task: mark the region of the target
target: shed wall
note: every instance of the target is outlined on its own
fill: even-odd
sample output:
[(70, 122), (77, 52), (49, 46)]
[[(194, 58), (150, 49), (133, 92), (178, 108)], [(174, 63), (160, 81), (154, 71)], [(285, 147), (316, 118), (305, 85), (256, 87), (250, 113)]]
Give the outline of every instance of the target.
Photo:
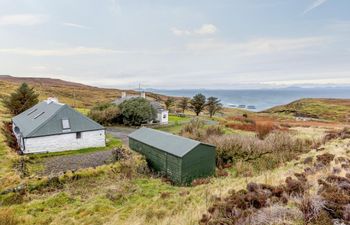
[(194, 179), (198, 178), (211, 176), (215, 174), (216, 164), (216, 156), (215, 147), (203, 144), (200, 144), (195, 148), (184, 156), (182, 159), (182, 183), (191, 183)]
[(158, 171), (166, 175), (172, 180), (177, 183), (181, 183), (181, 159), (158, 149), (143, 143), (131, 138), (129, 138), (129, 144), (130, 148), (144, 155), (145, 155), (146, 158), (150, 166), (157, 171)]
[(28, 153), (51, 152), (56, 152), (68, 150), (75, 150), (84, 148), (95, 147), (105, 147), (105, 130), (97, 130), (95, 131), (91, 131), (81, 132), (81, 138), (77, 140), (76, 133), (71, 133), (39, 137), (29, 138), (24, 139), (24, 143), (25, 149), (23, 153)]

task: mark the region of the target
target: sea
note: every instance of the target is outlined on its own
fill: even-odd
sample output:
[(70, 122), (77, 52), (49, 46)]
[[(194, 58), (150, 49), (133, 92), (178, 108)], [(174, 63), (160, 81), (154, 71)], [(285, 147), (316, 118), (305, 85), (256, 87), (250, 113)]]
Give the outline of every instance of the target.
[(350, 99), (350, 87), (328, 87), (306, 88), (301, 88), (298, 87), (294, 88), (263, 89), (226, 90), (200, 89), (163, 90), (159, 89), (151, 89), (152, 92), (170, 96), (185, 97), (192, 97), (196, 94), (200, 93), (208, 97), (212, 96), (219, 98), (225, 107), (240, 108), (244, 108), (253, 111), (262, 111), (272, 107), (289, 103), (302, 98), (345, 98)]

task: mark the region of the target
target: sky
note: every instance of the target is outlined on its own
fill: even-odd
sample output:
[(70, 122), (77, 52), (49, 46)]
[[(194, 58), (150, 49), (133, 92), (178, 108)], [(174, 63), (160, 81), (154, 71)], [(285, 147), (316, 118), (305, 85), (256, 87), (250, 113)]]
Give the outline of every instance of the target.
[(344, 0), (171, 0), (5, 0), (0, 0), (0, 74), (18, 76), (51, 77), (103, 87), (128, 88), (137, 88), (140, 83), (143, 88), (182, 89), (206, 88), (213, 89), (261, 88), (270, 87), (330, 85), (350, 85), (350, 0)]

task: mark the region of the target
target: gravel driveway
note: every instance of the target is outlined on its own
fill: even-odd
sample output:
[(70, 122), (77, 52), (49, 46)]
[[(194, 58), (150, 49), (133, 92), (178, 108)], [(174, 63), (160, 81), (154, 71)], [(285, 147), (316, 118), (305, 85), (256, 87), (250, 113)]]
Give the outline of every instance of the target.
[(68, 156), (58, 156), (50, 158), (45, 160), (44, 164), (45, 168), (43, 172), (40, 173), (40, 175), (56, 175), (62, 172), (69, 170), (73, 171), (77, 170), (81, 168), (95, 167), (106, 164), (112, 163), (115, 161), (113, 155), (113, 150), (105, 150), (107, 151), (102, 151), (91, 153)]
[(107, 133), (113, 136), (114, 137), (118, 138), (122, 140), (124, 144), (128, 145), (128, 135), (134, 131), (136, 130), (136, 128), (124, 127), (111, 127), (107, 128)]

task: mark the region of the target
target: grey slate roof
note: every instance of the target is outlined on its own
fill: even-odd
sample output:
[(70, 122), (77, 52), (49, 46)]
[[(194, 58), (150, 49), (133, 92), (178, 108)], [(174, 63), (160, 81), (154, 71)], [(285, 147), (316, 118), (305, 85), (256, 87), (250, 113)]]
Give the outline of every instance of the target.
[[(83, 131), (104, 129), (104, 127), (92, 120), (76, 111), (67, 105), (59, 103), (52, 101), (44, 101), (39, 103), (31, 108), (16, 116), (12, 118), (13, 123), (19, 128), (21, 133), (22, 137), (33, 137), (51, 135), (73, 132), (79, 132)], [(70, 130), (63, 131), (62, 123), (62, 119), (68, 119), (70, 124)]]
[(131, 133), (128, 137), (136, 140), (143, 143), (169, 153), (176, 156), (181, 157), (185, 155), (194, 148), (198, 146), (201, 142), (183, 137), (174, 135), (169, 133), (148, 128), (143, 127)]

